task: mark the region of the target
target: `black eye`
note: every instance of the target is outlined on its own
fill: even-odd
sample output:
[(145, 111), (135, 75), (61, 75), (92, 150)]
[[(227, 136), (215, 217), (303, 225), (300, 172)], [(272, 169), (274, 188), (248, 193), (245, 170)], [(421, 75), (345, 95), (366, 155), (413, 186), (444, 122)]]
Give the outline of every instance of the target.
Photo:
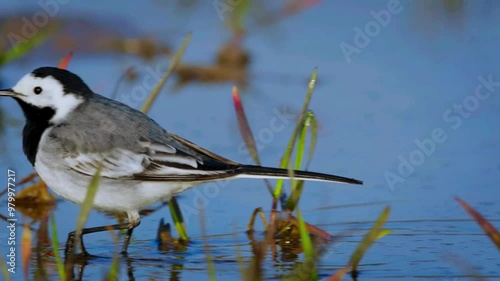
[(38, 95), (42, 92), (42, 88), (38, 86), (33, 89), (35, 90), (33, 90), (36, 95)]

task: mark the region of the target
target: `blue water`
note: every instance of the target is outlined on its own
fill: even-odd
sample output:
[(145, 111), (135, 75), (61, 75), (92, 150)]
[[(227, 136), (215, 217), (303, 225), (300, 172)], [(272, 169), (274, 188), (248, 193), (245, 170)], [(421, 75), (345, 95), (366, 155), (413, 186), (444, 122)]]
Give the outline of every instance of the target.
[[(493, 280), (500, 277), (498, 250), (456, 202), (454, 196), (462, 197), (500, 229), (500, 171), (498, 125), (500, 114), (500, 53), (499, 4), (493, 1), (467, 1), (462, 11), (445, 12), (440, 1), (401, 1), (385, 27), (371, 23), (374, 19), (369, 11), (387, 10), (389, 1), (325, 1), (305, 12), (289, 17), (270, 27), (251, 29), (243, 44), (251, 55), (249, 87), (243, 91), (245, 109), (258, 142), (265, 146), (260, 155), (264, 165), (277, 166), (293, 128), (295, 119), (287, 119), (284, 129), (265, 136), (277, 108), (296, 113), (300, 110), (312, 70), (318, 67), (319, 79), (310, 107), (318, 118), (320, 127), (316, 153), (309, 169), (363, 179), (364, 187), (356, 187), (323, 183), (307, 183), (300, 205), (306, 220), (334, 234), (346, 229), (358, 229), (355, 233), (338, 244), (321, 260), (320, 275), (324, 277), (346, 264), (362, 235), (386, 204), (392, 206), (390, 221), (387, 226), (393, 233), (377, 242), (362, 261), (360, 280), (414, 279), (421, 280), (468, 280), (467, 274), (448, 257), (456, 255), (468, 262), (481, 274)], [(135, 35), (152, 35), (177, 48), (188, 30), (194, 34), (182, 61), (197, 64), (210, 64), (218, 49), (230, 36), (210, 1), (197, 3), (193, 8), (179, 11), (174, 4), (161, 1), (147, 1), (139, 5), (131, 1), (113, 1), (94, 3), (72, 1), (60, 6), (59, 17), (80, 16), (126, 22)], [(230, 83), (213, 85), (189, 84), (174, 94), (170, 93), (174, 84), (171, 80), (150, 111), (150, 116), (171, 131), (232, 160), (250, 163), (249, 155), (243, 151), (232, 103)], [(210, 193), (202, 186), (185, 192), (179, 200), (182, 208), (189, 209), (200, 196), (207, 198), (204, 210), (209, 244), (213, 249), (219, 281), (239, 279), (238, 244), (245, 259), (251, 256), (244, 232), (247, 220), (255, 207), (270, 209), (271, 199), (262, 181), (237, 180)], [(195, 242), (185, 254), (159, 252), (153, 242), (160, 217), (170, 218), (167, 208), (143, 219), (135, 234), (129, 253), (137, 280), (153, 277), (162, 280), (177, 274), (181, 280), (208, 280), (203, 245), (199, 209), (186, 215), (187, 229)], [(167, 68), (168, 61), (162, 56), (150, 63), (124, 55), (81, 53), (76, 52), (68, 69), (78, 74), (95, 90), (110, 97), (116, 82), (126, 68), (132, 64), (143, 75), (147, 66)], [(19, 175), (29, 174), (32, 170), (21, 151), (21, 126), (9, 126), (2, 139), (1, 170), (12, 169)], [(24, 74), (42, 65), (54, 65), (66, 54), (51, 50), (46, 56), (37, 51), (20, 62), (5, 66), (1, 72), (3, 86), (10, 87)], [(90, 263), (85, 270), (85, 279), (90, 280), (101, 277), (111, 264), (113, 245), (108, 234), (86, 236), (86, 244), (90, 252), (104, 257)], [(61, 245), (67, 232), (74, 229), (79, 207), (62, 201), (55, 211)], [(29, 17), (41, 8), (34, 3), (11, 2), (2, 4), (2, 16), (22, 12)], [(274, 279), (293, 263), (274, 262), (270, 258), (265, 262), (266, 278)], [(22, 120), (22, 112), (12, 100), (2, 99), (0, 105), (9, 119)], [(368, 43), (355, 45), (356, 27), (363, 29), (374, 28)], [(110, 224), (113, 220), (95, 211), (86, 225)], [(134, 84), (122, 84), (118, 99), (128, 101)], [(333, 209), (325, 207), (373, 202), (381, 204)], [(347, 44), (357, 48), (347, 59), (341, 47)], [(0, 254), (5, 255), (6, 232), (1, 231)], [(122, 279), (127, 280), (127, 262), (121, 261)], [(131, 106), (139, 107), (142, 101), (132, 100)], [(12, 279), (23, 280), (18, 272)], [(171, 269), (180, 263), (184, 269)], [(485, 80), (495, 81), (489, 87)], [(425, 149), (415, 143), (425, 143)]]

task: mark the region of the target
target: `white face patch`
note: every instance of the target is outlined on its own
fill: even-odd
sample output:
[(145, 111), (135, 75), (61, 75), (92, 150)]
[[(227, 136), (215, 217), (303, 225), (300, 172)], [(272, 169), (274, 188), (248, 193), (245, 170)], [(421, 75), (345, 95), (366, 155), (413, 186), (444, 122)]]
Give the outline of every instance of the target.
[[(11, 89), (15, 92), (23, 96), (16, 96), (21, 100), (27, 103), (40, 108), (49, 107), (54, 109), (56, 113), (49, 122), (57, 124), (63, 121), (67, 116), (71, 112), (79, 105), (83, 102), (83, 99), (70, 93), (65, 95), (64, 89), (61, 83), (51, 76), (48, 76), (43, 78), (35, 77), (31, 74), (28, 74), (19, 80), (19, 82)], [(39, 87), (43, 90), (38, 94), (35, 93), (35, 88)]]

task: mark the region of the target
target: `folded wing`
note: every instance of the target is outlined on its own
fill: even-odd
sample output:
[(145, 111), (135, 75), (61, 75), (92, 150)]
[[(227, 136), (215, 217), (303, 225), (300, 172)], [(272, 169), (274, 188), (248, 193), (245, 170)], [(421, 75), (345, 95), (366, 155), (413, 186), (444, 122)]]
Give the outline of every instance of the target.
[[(234, 176), (239, 173), (239, 166), (238, 164), (202, 149), (193, 144), (186, 141), (178, 136), (174, 136), (177, 143), (170, 145), (156, 143), (144, 141), (140, 143), (142, 151), (133, 151), (121, 148), (115, 148), (106, 152), (96, 153), (82, 153), (74, 155), (69, 155), (64, 159), (67, 165), (76, 172), (91, 176), (95, 174), (100, 166), (102, 177), (117, 179), (127, 179), (149, 181), (205, 181), (214, 179)], [(179, 145), (181, 149), (174, 147)], [(187, 150), (185, 145), (189, 145)], [(184, 152), (188, 151), (192, 153)]]

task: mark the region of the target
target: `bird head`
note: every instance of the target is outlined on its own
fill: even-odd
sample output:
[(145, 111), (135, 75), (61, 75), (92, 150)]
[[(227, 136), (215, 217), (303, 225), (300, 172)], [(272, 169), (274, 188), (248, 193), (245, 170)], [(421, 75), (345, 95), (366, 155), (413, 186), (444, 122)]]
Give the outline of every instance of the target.
[(9, 96), (14, 98), (21, 106), (27, 118), (36, 117), (38, 112), (45, 112), (52, 111), (53, 113), (47, 121), (51, 123), (56, 124), (64, 120), (68, 114), (85, 101), (86, 98), (93, 94), (89, 87), (85, 84), (81, 78), (67, 70), (51, 67), (41, 67), (24, 76), (10, 89), (0, 90), (0, 96)]

